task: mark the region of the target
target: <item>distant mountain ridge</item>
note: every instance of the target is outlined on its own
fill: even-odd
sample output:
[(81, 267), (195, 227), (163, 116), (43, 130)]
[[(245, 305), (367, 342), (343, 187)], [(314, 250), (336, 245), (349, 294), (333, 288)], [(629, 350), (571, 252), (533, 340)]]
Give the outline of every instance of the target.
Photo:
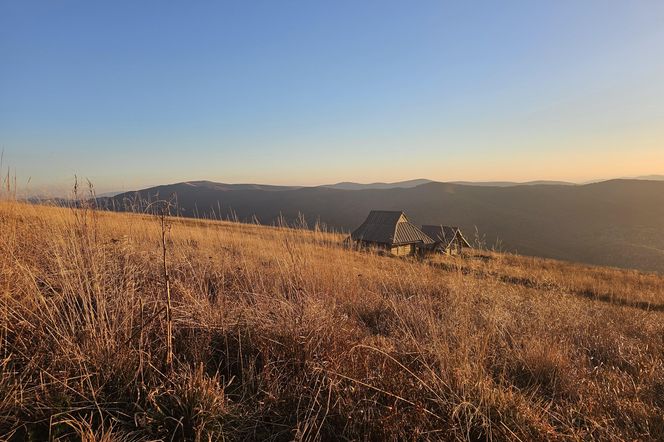
[(346, 190), (380, 189), (403, 188), (409, 188), (416, 187), (420, 185), (435, 182), (428, 179), (414, 179), (410, 180), (391, 183), (378, 182), (365, 184), (353, 182), (344, 182), (328, 185), (318, 186), (323, 187)]
[[(196, 187), (201, 187), (214, 188), (225, 191), (232, 190), (248, 190), (252, 189), (281, 191), (282, 190), (292, 190), (307, 187), (322, 187), (346, 190), (381, 189), (402, 188), (410, 188), (429, 183), (443, 183), (444, 182), (421, 178), (395, 182), (379, 182), (369, 183), (343, 182), (313, 186), (271, 185), (248, 183), (232, 184), (215, 182), (207, 180), (189, 181), (169, 185), (182, 184), (186, 184)], [(447, 183), (472, 186), (506, 187), (528, 185), (567, 185), (571, 186), (576, 185), (597, 183), (610, 180), (594, 180), (583, 183), (577, 183), (564, 181), (550, 180), (535, 180), (526, 182), (506, 181), (450, 181)], [(647, 175), (636, 177), (625, 177), (620, 179), (664, 181), (664, 175)], [(130, 192), (124, 191), (113, 191), (97, 195), (100, 197), (109, 197)], [(162, 187), (160, 186), (152, 186), (151, 188)]]
[(662, 181), (664, 181), (664, 175), (648, 175), (644, 176), (640, 176), (632, 179), (643, 180)]
[(498, 187), (526, 186), (541, 185), (555, 185), (574, 186), (578, 184), (576, 183), (561, 181), (539, 180), (534, 181), (522, 182), (498, 181), (479, 182), (465, 181), (454, 181), (450, 183), (455, 184), (473, 186)]
[[(402, 188), (410, 188), (419, 186), (425, 184), (439, 182), (428, 179), (415, 179), (411, 180), (390, 183), (380, 182), (364, 184), (353, 182), (342, 182), (330, 185), (324, 185), (319, 187), (324, 187), (347, 190), (381, 189)], [(489, 181), (485, 182), (463, 181), (452, 181), (448, 183), (472, 186), (484, 186), (503, 187), (525, 185), (575, 185), (575, 183), (560, 181), (539, 180), (539, 181), (520, 182), (502, 181)]]
[(479, 240), (490, 246), (498, 243), (502, 249), (531, 255), (595, 264), (664, 272), (664, 181), (632, 180), (612, 180), (587, 185), (543, 185), (483, 186), (430, 182), (411, 187), (350, 190), (326, 187), (302, 187), (251, 185), (233, 185), (205, 182), (189, 182), (154, 187), (136, 192), (128, 192), (109, 198), (99, 198), (99, 205), (114, 210), (142, 210), (148, 201), (159, 199), (174, 199), (180, 216), (224, 219), (230, 218), (272, 224), (281, 219), (292, 222), (303, 217), (311, 227), (318, 222), (330, 228), (349, 231), (359, 226), (371, 209), (404, 210), (415, 224), (444, 224), (460, 226), (471, 241), (477, 230)]
[[(290, 186), (270, 185), (247, 183), (234, 184), (220, 183), (202, 180), (200, 181), (191, 181), (169, 185), (171, 186), (185, 185), (194, 188), (199, 188), (212, 189), (220, 191), (249, 190), (280, 191), (285, 190), (292, 190), (300, 188), (300, 186)], [(157, 186), (161, 188), (166, 186)]]

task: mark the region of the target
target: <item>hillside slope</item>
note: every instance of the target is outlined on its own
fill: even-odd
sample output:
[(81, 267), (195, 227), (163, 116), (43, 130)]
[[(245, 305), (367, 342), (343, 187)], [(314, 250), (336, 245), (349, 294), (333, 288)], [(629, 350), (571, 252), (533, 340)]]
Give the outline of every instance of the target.
[[(0, 439), (43, 440), (53, 437), (92, 440), (333, 440), (663, 440), (664, 429), (664, 278), (652, 274), (572, 265), (560, 262), (492, 253), (420, 262), (343, 249), (340, 236), (321, 232), (208, 221), (165, 218), (163, 230), (157, 217), (0, 202)], [(167, 281), (172, 300), (173, 367), (166, 363), (167, 324), (166, 307)]]
[(371, 209), (405, 210), (415, 223), (459, 225), (472, 238), (476, 229), (487, 246), (498, 245), (505, 250), (523, 254), (595, 264), (664, 272), (664, 181), (614, 180), (581, 186), (557, 185), (529, 185), (505, 187), (469, 186), (444, 183), (430, 183), (411, 188), (343, 190), (322, 187), (289, 189), (276, 192), (259, 189), (244, 189), (221, 191), (213, 187), (195, 187), (183, 184), (156, 187), (135, 193), (127, 193), (101, 202), (107, 207), (138, 210), (142, 205), (135, 202), (175, 196), (183, 216), (225, 218), (235, 215), (242, 220), (250, 220), (255, 216), (263, 224), (273, 224), (281, 216), (293, 221), (302, 212), (310, 226), (319, 220), (329, 227), (348, 231), (357, 227)]

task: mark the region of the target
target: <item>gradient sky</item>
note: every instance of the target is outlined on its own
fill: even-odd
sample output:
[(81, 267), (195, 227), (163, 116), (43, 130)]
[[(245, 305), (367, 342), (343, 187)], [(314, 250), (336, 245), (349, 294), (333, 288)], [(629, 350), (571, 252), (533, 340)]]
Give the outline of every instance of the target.
[(439, 1), (239, 1), (233, 2), (0, 0), (0, 149), (4, 150), (3, 167), (15, 170), (20, 184), (53, 191), (71, 185), (74, 174), (92, 179), (99, 191), (132, 189), (148, 185), (200, 179), (218, 181), (308, 185), (345, 181), (391, 181), (423, 177), (438, 180), (512, 180), (557, 179), (579, 181), (597, 178), (664, 173), (664, 1), (447, 2)]

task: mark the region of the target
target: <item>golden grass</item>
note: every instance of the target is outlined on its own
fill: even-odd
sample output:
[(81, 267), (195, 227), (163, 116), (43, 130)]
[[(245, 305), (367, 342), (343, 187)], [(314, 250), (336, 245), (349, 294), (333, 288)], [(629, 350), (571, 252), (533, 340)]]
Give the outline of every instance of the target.
[(664, 432), (664, 278), (656, 275), (489, 253), (460, 257), (438, 257), (429, 261), (393, 258), (344, 249), (338, 234), (207, 221), (171, 219), (167, 239), (167, 263), (173, 299), (174, 370), (170, 373), (166, 364), (165, 290), (159, 220), (146, 216), (36, 206), (0, 201), (0, 436), (16, 440), (249, 440), (663, 440)]

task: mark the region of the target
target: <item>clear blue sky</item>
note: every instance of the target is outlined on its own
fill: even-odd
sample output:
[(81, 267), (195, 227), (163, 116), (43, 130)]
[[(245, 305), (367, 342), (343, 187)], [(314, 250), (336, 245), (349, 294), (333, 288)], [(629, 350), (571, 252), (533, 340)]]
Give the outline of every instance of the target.
[(35, 189), (68, 187), (74, 174), (91, 178), (101, 191), (196, 179), (287, 184), (316, 184), (340, 181), (389, 181), (421, 177), (442, 180), (511, 180), (554, 179), (581, 180), (604, 177), (664, 173), (664, 1), (453, 2), (433, 1), (253, 1), (219, 2), (0, 0), (0, 148), (4, 149), (4, 169), (9, 165)]

